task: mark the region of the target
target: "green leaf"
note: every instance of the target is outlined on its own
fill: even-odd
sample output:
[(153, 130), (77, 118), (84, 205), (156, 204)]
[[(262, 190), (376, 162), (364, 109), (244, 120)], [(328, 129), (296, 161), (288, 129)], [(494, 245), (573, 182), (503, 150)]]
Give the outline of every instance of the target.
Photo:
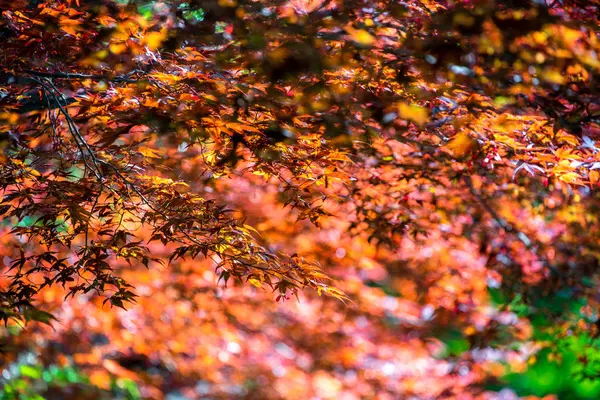
[(47, 312), (34, 308), (27, 308), (23, 313), (24, 317), (26, 321), (34, 321), (39, 322), (50, 325), (56, 318), (51, 314)]
[(22, 365), (19, 367), (19, 371), (22, 376), (28, 377), (34, 379), (39, 379), (42, 375), (42, 370), (40, 367), (28, 365)]
[(470, 343), (459, 330), (450, 330), (443, 335), (440, 339), (445, 345), (445, 349), (441, 357), (445, 357), (452, 356), (457, 357), (464, 353), (470, 349)]
[(138, 11), (140, 15), (146, 19), (152, 19), (153, 15), (153, 2), (148, 2), (150, 3), (143, 4), (138, 6)]

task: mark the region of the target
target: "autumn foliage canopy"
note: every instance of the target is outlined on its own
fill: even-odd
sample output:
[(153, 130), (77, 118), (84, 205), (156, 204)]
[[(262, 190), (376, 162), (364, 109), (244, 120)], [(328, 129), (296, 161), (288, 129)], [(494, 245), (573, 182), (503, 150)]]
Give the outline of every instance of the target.
[[(6, 398), (29, 398), (33, 380), (43, 380), (47, 398), (112, 398), (125, 389), (127, 398), (384, 399), (498, 399), (552, 395), (572, 399), (600, 398), (600, 269), (600, 2), (592, 0), (532, 1), (202, 0), (129, 1), (123, 0), (0, 1), (0, 319), (3, 323), (0, 363)], [(50, 384), (59, 367), (77, 372), (67, 386)]]

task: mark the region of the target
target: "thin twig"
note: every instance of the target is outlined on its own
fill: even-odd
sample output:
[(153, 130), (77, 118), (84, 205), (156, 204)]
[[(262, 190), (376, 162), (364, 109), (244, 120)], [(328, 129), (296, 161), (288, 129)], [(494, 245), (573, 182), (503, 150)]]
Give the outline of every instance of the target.
[[(40, 84), (47, 94), (53, 97), (60, 111), (66, 119), (69, 129), (80, 152), (85, 166), (95, 175), (98, 180), (102, 181), (102, 174), (96, 163), (96, 160), (93, 152), (79, 131), (71, 117), (61, 103), (59, 98), (55, 91), (55, 89), (64, 101), (66, 99), (48, 79), (47, 82), (54, 87), (49, 87), (42, 79), (32, 78), (39, 84)], [(91, 167), (86, 158), (86, 150), (87, 150), (95, 168)]]
[(433, 12), (420, 0), (415, 0), (416, 3), (431, 16), (433, 15)]
[(471, 194), (475, 197), (480, 204), (492, 217), (496, 222), (501, 227), (507, 232), (516, 234), (516, 237), (529, 249), (534, 249), (532, 242), (527, 235), (522, 232), (516, 228), (512, 225), (508, 223), (498, 215), (496, 211), (490, 206), (474, 187), (470, 176), (466, 175), (463, 178)]
[[(58, 72), (54, 73), (48, 72), (29, 70), (23, 70), (22, 73), (42, 78), (71, 79), (79, 79), (102, 80), (121, 83), (133, 83), (138, 81), (138, 79), (132, 79), (131, 76), (138, 74), (144, 74), (145, 71), (137, 69), (126, 74), (114, 76), (95, 74), (69, 73)], [(0, 67), (1, 68), (6, 69), (6, 67)]]

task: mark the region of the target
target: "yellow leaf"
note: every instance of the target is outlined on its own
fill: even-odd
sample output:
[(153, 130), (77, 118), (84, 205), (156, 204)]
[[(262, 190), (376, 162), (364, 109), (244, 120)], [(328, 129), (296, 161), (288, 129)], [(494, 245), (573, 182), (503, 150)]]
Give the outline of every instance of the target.
[(148, 47), (149, 50), (154, 51), (158, 49), (166, 38), (166, 30), (163, 29), (159, 32), (147, 32), (143, 39), (144, 44)]
[(138, 150), (144, 157), (151, 158), (161, 158), (161, 157), (157, 150), (141, 146)]
[(559, 71), (550, 69), (546, 69), (541, 75), (541, 76), (545, 81), (556, 84), (563, 84), (566, 82), (566, 78)]
[(174, 187), (177, 192), (182, 194), (185, 193), (189, 192), (191, 188), (190, 187), (187, 183), (183, 182), (176, 182), (174, 185)]
[(25, 171), (28, 173), (32, 175), (38, 177), (42, 175), (36, 170), (32, 168), (26, 166)]
[(259, 280), (254, 278), (250, 278), (248, 281), (249, 283), (258, 288), (262, 288), (262, 284)]
[(338, 289), (333, 287), (327, 287), (327, 286), (318, 291), (319, 296), (323, 292), (324, 292), (330, 296), (331, 296), (339, 300), (349, 300), (349, 299), (345, 293)]
[(512, 133), (519, 130), (523, 129), (524, 124), (523, 121), (512, 115), (504, 113), (497, 118), (494, 122), (493, 128), (501, 132), (508, 133)]
[(150, 180), (151, 180), (154, 185), (168, 185), (173, 183), (173, 181), (171, 179), (167, 178), (163, 178), (155, 176), (149, 177), (142, 176), (142, 178), (144, 178)]
[(174, 83), (179, 81), (182, 80), (182, 77), (177, 75), (157, 72), (150, 74), (151, 77), (160, 80), (161, 82), (170, 83)]
[(262, 170), (255, 170), (251, 172), (253, 173), (252, 174), (265, 177), (265, 178), (269, 178), (271, 175), (268, 173)]
[(120, 54), (127, 50), (127, 45), (124, 43), (113, 43), (109, 45), (109, 50), (114, 54)]
[(563, 182), (572, 184), (575, 183), (580, 183), (578, 182), (581, 178), (582, 177), (580, 175), (574, 172), (568, 172), (558, 176), (559, 180), (563, 181)]
[(400, 118), (411, 121), (415, 123), (420, 126), (424, 125), (429, 119), (429, 112), (426, 108), (419, 106), (415, 104), (410, 105), (406, 103), (400, 103), (398, 106), (398, 111)]
[(243, 225), (243, 228), (249, 231), (251, 231), (258, 235), (259, 236), (261, 236), (259, 232), (253, 227), (249, 225), (245, 225), (247, 224)]
[(455, 157), (461, 157), (465, 155), (470, 151), (476, 146), (476, 141), (472, 138), (465, 132), (461, 132), (452, 139), (446, 146), (452, 152)]
[(357, 44), (363, 47), (371, 47), (376, 41), (375, 37), (374, 37), (365, 30), (360, 29), (356, 30), (348, 26), (347, 30), (349, 34), (351, 39)]
[(473, 26), (473, 25), (476, 21), (475, 17), (471, 15), (464, 12), (459, 12), (461, 13), (456, 13), (453, 18), (453, 21), (454, 25), (459, 26), (463, 26), (468, 27)]
[(1, 112), (0, 115), (0, 122), (8, 123), (9, 124), (13, 124), (17, 123), (20, 117), (20, 114), (16, 113), (5, 112)]

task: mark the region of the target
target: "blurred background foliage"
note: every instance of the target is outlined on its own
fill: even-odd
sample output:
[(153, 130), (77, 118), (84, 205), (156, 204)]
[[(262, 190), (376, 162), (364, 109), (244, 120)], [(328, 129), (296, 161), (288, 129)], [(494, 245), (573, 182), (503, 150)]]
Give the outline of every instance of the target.
[(0, 206), (0, 319), (6, 321), (0, 335), (0, 398), (233, 399), (461, 399), (510, 400), (518, 398), (600, 399), (599, 247), (600, 121), (599, 1), (406, 1), (310, 0), (35, 1), (9, 0), (0, 20), (0, 183), (3, 197)]

